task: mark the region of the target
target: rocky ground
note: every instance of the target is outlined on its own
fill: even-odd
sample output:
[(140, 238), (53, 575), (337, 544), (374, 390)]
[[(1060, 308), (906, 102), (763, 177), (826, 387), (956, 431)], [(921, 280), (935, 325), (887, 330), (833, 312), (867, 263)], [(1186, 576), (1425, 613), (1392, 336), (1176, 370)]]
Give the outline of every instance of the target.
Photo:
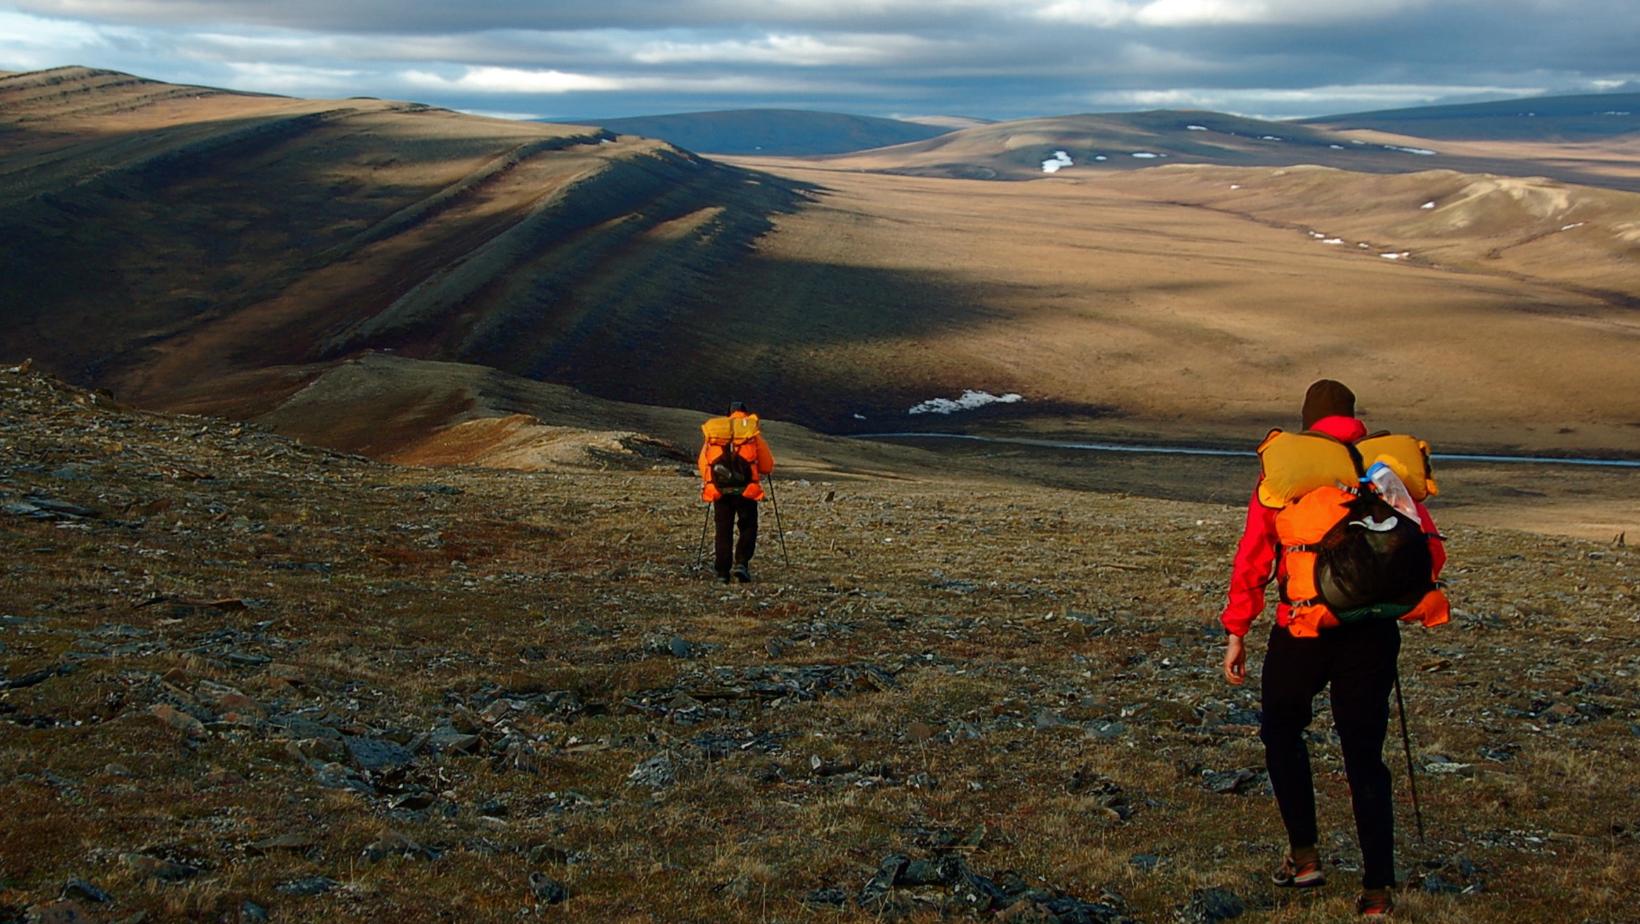
[[(23, 369), (0, 377), (0, 921), (338, 920), (923, 921), (1329, 921), (1348, 917), (1356, 868), (1344, 780), (1323, 706), (1313, 735), (1331, 884), (1313, 896), (1278, 895), (1265, 878), (1279, 856), (1279, 823), (1265, 790), (1254, 693), (1219, 680), (1216, 613), (1241, 515), (1234, 508), (1073, 492), (914, 481), (777, 482), (791, 566), (783, 565), (771, 509), (754, 585), (713, 585), (695, 565), (702, 520), (691, 482), (675, 469), (533, 473), (397, 467), (308, 448), (244, 424), (131, 412)], [(1452, 530), (1454, 625), (1408, 632), (1402, 661), (1427, 839), (1415, 838), (1400, 750), (1390, 751), (1401, 801), (1402, 917), (1420, 921), (1633, 921), (1640, 890), (1639, 754), (1640, 564), (1632, 550), (1517, 533)]]

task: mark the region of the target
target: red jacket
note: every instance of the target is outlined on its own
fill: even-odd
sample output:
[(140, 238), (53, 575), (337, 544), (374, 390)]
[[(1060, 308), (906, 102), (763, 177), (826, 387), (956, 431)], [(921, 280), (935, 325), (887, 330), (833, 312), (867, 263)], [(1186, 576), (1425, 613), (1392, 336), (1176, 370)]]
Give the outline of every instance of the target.
[[(1278, 562), (1276, 518), (1279, 510), (1261, 504), (1256, 486), (1248, 507), (1245, 528), (1236, 553), (1229, 587), (1227, 604), (1221, 616), (1221, 622), (1228, 632), (1238, 637), (1246, 635), (1254, 619), (1264, 610), (1267, 585), (1273, 577), (1284, 577), (1284, 563)], [(1330, 416), (1317, 421), (1310, 429), (1353, 443), (1368, 434), (1365, 425), (1354, 417)], [(1428, 534), (1435, 576), (1439, 575), (1446, 559), (1444, 545), (1438, 536), (1436, 525), (1426, 507), (1419, 502), (1418, 510), (1424, 531)], [(1287, 626), (1291, 608), (1283, 601), (1277, 605), (1276, 616), (1278, 625)]]

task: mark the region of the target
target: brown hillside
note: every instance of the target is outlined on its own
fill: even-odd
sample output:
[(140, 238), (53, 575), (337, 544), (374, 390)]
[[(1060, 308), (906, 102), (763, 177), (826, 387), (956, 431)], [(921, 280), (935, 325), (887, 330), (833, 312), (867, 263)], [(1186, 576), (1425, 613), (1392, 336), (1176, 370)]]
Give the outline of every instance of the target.
[(796, 191), (643, 139), (615, 138), (593, 129), (480, 119), (414, 104), (368, 100), (304, 101), (176, 87), (107, 72), (67, 69), (0, 79), (0, 118), (9, 130), (0, 166), (0, 266), (8, 280), (0, 353), (35, 356), (78, 379), (111, 386), (132, 400), (165, 406), (185, 402), (193, 392), (219, 390), (216, 377), (269, 366), (329, 360), (364, 347), (389, 347), (549, 376), (582, 352), (624, 357), (654, 333), (658, 315), (698, 307), (698, 280), (732, 267), (775, 210), (791, 207)]
[[(1268, 198), (1279, 215), (1207, 201), (1213, 174), (1163, 169), (1095, 179), (1072, 170), (1036, 183), (996, 183), (861, 173), (836, 164), (773, 160), (712, 163), (657, 143), (572, 128), (474, 118), (410, 104), (363, 100), (316, 102), (169, 87), (119, 75), (73, 70), (0, 79), (0, 94), (17, 94), (12, 154), (0, 162), (0, 262), (6, 274), (0, 352), (27, 356), (140, 404), (253, 417), (270, 412), (342, 361), (371, 352), (482, 365), (626, 403), (708, 409), (742, 397), (770, 417), (833, 432), (969, 429), (1250, 445), (1268, 426), (1288, 422), (1304, 384), (1324, 374), (1353, 382), (1378, 424), (1414, 429), (1443, 448), (1640, 454), (1632, 300), (1640, 291), (1628, 243), (1633, 198), (1542, 183), (1420, 171), (1410, 177), (1298, 170), (1245, 174), (1288, 190)], [(1021, 393), (1023, 401), (949, 417), (907, 414), (911, 407), (968, 389)], [(363, 404), (333, 411), (360, 432), (313, 438), (351, 447), (368, 442), (384, 409)], [(1320, 245), (1305, 230), (1355, 235), (1407, 261)], [(411, 427), (446, 427), (463, 408), (412, 404)], [(554, 426), (657, 432), (631, 423), (585, 425), (514, 409)], [(340, 426), (286, 416), (290, 428)], [(1443, 199), (1427, 216), (1420, 195)]]

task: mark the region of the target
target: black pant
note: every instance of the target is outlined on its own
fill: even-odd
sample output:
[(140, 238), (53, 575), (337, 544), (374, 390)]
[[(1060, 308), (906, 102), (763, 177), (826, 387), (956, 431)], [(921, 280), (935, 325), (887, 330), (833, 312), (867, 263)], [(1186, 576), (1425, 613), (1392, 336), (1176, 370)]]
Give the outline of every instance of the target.
[[(733, 563), (741, 565), (748, 564), (754, 554), (758, 527), (758, 502), (741, 496), (722, 497), (714, 503), (715, 539), (715, 570), (719, 576), (728, 576), (731, 566), (731, 549), (733, 552)], [(734, 526), (738, 514), (740, 533), (737, 543), (734, 538)]]
[(1279, 625), (1272, 631), (1261, 677), (1263, 707), (1260, 736), (1265, 745), (1268, 773), (1292, 848), (1317, 845), (1316, 809), (1309, 754), (1302, 734), (1312, 720), (1312, 699), (1330, 683), (1334, 724), (1340, 738), (1363, 861), (1363, 886), (1368, 889), (1393, 886), (1394, 824), (1390, 773), (1381, 756), (1389, 720), (1389, 697), (1395, 683), (1400, 639), (1398, 624), (1389, 620), (1375, 620), (1323, 630), (1318, 638), (1296, 638)]

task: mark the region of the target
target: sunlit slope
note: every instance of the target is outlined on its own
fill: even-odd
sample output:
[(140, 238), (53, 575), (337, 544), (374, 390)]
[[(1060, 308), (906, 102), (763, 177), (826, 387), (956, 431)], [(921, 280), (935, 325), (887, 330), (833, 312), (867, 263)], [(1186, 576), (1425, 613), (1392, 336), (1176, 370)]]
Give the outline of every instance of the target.
[(768, 226), (768, 215), (796, 202), (796, 190), (700, 159), (659, 142), (612, 136), (597, 129), (480, 119), (418, 105), (371, 100), (303, 101), (170, 86), (106, 72), (67, 69), (0, 80), (5, 156), (0, 162), (0, 267), (8, 281), (0, 353), (33, 356), (80, 380), (110, 385), (132, 400), (172, 405), (214, 385), (211, 378), (259, 367), (330, 361), (360, 349), (382, 348), (486, 363), (548, 377), (579, 351), (628, 352), (670, 326), (666, 315), (694, 307), (701, 280), (729, 269)]
[(1640, 194), (1574, 185), (1544, 178), (1461, 174), (1446, 170), (1377, 176), (1305, 165), (1281, 170), (1244, 170), (1208, 167), (1170, 167), (1149, 176), (1124, 177), (1122, 187), (1172, 197), (1268, 221), (1301, 227), (1327, 246), (1353, 248), (1409, 262), (1495, 274), (1517, 274), (1600, 295), (1619, 306), (1640, 307)]
[[(1400, 213), (1372, 220), (1375, 176), (1336, 174), (1360, 186), (1315, 206), (1306, 225), (1216, 207), (1203, 193), (1219, 181), (1185, 168), (1093, 181), (1057, 177), (1023, 185), (871, 175), (776, 164), (759, 165), (828, 186), (817, 205), (785, 218), (762, 246), (768, 287), (782, 298), (758, 307), (768, 326), (803, 333), (783, 350), (725, 345), (735, 364), (755, 371), (773, 356), (784, 380), (823, 381), (858, 402), (835, 416), (836, 425), (853, 429), (1030, 427), (1246, 443), (1266, 426), (1290, 419), (1305, 384), (1324, 375), (1353, 382), (1384, 425), (1416, 427), (1447, 445), (1640, 450), (1639, 325), (1625, 299), (1640, 294), (1634, 262), (1612, 234), (1634, 213), (1633, 196), (1587, 196), (1607, 217), (1533, 246), (1557, 247), (1556, 269), (1484, 257), (1492, 248), (1523, 240), (1562, 219), (1511, 214), (1449, 234), (1444, 245), (1478, 256), (1462, 265), (1420, 259), (1415, 227), (1424, 200), (1451, 200), (1449, 220), (1467, 183), (1485, 187), (1486, 178), (1424, 177), (1429, 191), (1399, 190)], [(905, 413), (916, 401), (965, 388), (1020, 392), (1026, 401), (949, 418)], [(1309, 232), (1342, 230), (1361, 220), (1348, 246), (1324, 245)], [(1279, 181), (1276, 170), (1245, 170), (1243, 184)], [(849, 314), (857, 303), (878, 307), (865, 318)], [(1297, 187), (1288, 202), (1303, 203), (1309, 194)]]

